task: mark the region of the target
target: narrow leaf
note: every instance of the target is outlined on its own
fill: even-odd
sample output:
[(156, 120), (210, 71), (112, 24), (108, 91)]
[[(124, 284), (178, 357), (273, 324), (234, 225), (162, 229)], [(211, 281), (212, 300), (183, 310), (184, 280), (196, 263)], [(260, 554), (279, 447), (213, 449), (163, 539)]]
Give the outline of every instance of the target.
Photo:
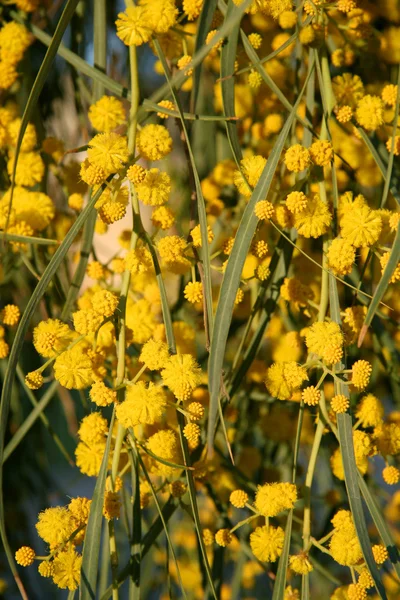
[(381, 538), (388, 551), (389, 558), (400, 580), (400, 556), (399, 551), (394, 541), (387, 523), (381, 513), (380, 509), (369, 488), (366, 482), (360, 473), (358, 473), (358, 481), (361, 492), (364, 498), (365, 502)]
[(290, 510), (288, 516), (285, 531), (284, 545), (283, 550), (281, 556), (279, 560), (277, 573), (275, 582), (273, 590), (272, 600), (284, 600), (286, 583), (286, 576), (288, 563), (288, 559), (290, 547), (291, 533), (292, 528), (293, 512), (294, 511)]
[[(337, 424), (339, 441), (344, 473), (346, 489), (354, 524), (364, 559), (372, 577), (377, 591), (382, 600), (387, 600), (386, 594), (381, 579), (378, 569), (373, 556), (362, 503), (359, 485), (359, 474), (355, 459), (353, 437), (352, 419), (350, 413), (341, 413), (337, 415)], [(341, 323), (339, 299), (336, 280), (330, 275), (329, 282), (330, 314), (333, 321), (340, 325)], [(348, 386), (335, 379), (335, 393), (344, 395), (349, 398)], [(344, 368), (341, 363), (338, 368)]]
[(208, 449), (212, 452), (215, 425), (218, 413), (219, 397), (224, 356), (237, 290), (239, 285), (244, 263), (252, 240), (258, 224), (258, 220), (254, 213), (254, 208), (257, 202), (266, 198), (288, 134), (293, 122), (305, 88), (314, 66), (314, 61), (311, 60), (308, 76), (301, 92), (271, 152), (260, 178), (246, 207), (236, 234), (233, 248), (229, 257), (222, 284), (215, 319), (215, 328), (212, 338), (209, 365), (210, 402), (208, 428)]
[(364, 322), (359, 335), (358, 344), (358, 348), (362, 345), (364, 338), (371, 323), (378, 309), (380, 303), (389, 285), (390, 280), (400, 260), (400, 225), (399, 223), (393, 246), (389, 258), (388, 262), (384, 270), (381, 278), (370, 303), (368, 309)]
[[(194, 49), (194, 55), (204, 46), (206, 38), (210, 30), (212, 21), (217, 4), (217, 0), (205, 0), (197, 23), (197, 28)], [(195, 113), (200, 84), (200, 79), (202, 63), (200, 62), (195, 68), (193, 72), (193, 84), (190, 104), (193, 112)]]
[(110, 422), (106, 446), (91, 503), (89, 517), (84, 540), (81, 573), (80, 595), (79, 596), (80, 600), (95, 600), (96, 596), (98, 568), (98, 564), (100, 552), (102, 523), (103, 515), (104, 495), (112, 437), (115, 415), (115, 409)]
[[(234, 74), (240, 23), (234, 26), (228, 39), (222, 48), (221, 57), (221, 86), (224, 115), (231, 117), (235, 117), (235, 83)], [(227, 121), (226, 128), (229, 143), (236, 163), (239, 169), (242, 156), (242, 152), (239, 140), (237, 127), (236, 123)], [(232, 1), (229, 3), (225, 18), (225, 20), (229, 19), (231, 14), (234, 9), (234, 5)]]

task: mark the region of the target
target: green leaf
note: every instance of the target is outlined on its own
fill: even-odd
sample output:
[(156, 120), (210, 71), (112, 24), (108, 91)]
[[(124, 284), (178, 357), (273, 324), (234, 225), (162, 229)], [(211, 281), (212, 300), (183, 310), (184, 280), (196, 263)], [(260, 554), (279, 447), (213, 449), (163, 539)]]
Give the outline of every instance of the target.
[(2, 235), (7, 241), (11, 241), (20, 242), (28, 244), (33, 244), (51, 246), (59, 245), (59, 241), (55, 240), (37, 237), (32, 237), (14, 234), (4, 233)]
[[(371, 153), (372, 156), (376, 164), (380, 171), (384, 181), (386, 182), (387, 168), (386, 170), (385, 165), (374, 144), (366, 132), (361, 127), (357, 127), (356, 129)], [(400, 194), (397, 186), (390, 186), (390, 190), (398, 205), (400, 202)]]
[(213, 446), (214, 430), (219, 408), (219, 398), (222, 379), (222, 370), (226, 346), (237, 290), (239, 286), (244, 263), (252, 240), (258, 224), (258, 220), (254, 213), (254, 209), (257, 202), (266, 198), (274, 175), (288, 134), (292, 125), (306, 85), (314, 67), (314, 61), (310, 60), (309, 72), (302, 90), (272, 150), (259, 180), (247, 205), (239, 225), (232, 251), (229, 257), (221, 287), (215, 319), (215, 326), (212, 338), (209, 362), (209, 374), (210, 402), (208, 428), (208, 447), (210, 452)]
[(288, 559), (290, 547), (291, 533), (292, 528), (293, 512), (294, 511), (290, 510), (288, 516), (285, 530), (285, 534), (283, 550), (281, 556), (279, 560), (277, 573), (275, 582), (273, 590), (272, 600), (284, 600), (285, 591), (286, 583), (286, 576), (288, 563)]
[(160, 519), (162, 523), (167, 540), (169, 548), (173, 557), (176, 566), (178, 578), (182, 593), (185, 599), (187, 598), (185, 590), (182, 581), (180, 573), (179, 565), (173, 545), (170, 537), (165, 519), (155, 490), (146, 468), (146, 467), (139, 452), (138, 453), (135, 446), (133, 443), (132, 447), (137, 454), (138, 460), (145, 476), (147, 482), (150, 488)]
[(339, 439), (344, 471), (346, 488), (349, 502), (355, 527), (365, 561), (367, 566), (374, 581), (375, 586), (382, 600), (386, 600), (387, 597), (373, 556), (360, 494), (358, 474), (358, 470), (355, 459), (353, 443), (353, 437), (352, 420), (350, 414), (346, 413), (341, 413), (337, 415), (337, 420)]
[(19, 364), (17, 367), (17, 375), (20, 383), (34, 408), (17, 430), (4, 450), (3, 462), (5, 462), (23, 439), (37, 419), (39, 417), (45, 427), (62, 454), (71, 466), (75, 466), (75, 462), (71, 457), (57, 434), (54, 430), (49, 420), (44, 413), (45, 408), (54, 396), (59, 384), (54, 380), (38, 403), (31, 389), (28, 388), (25, 382), (24, 374)]
[[(378, 569), (373, 556), (369, 537), (360, 493), (359, 482), (359, 474), (355, 459), (353, 439), (352, 419), (350, 413), (339, 413), (337, 417), (338, 436), (344, 472), (345, 482), (349, 503), (357, 535), (361, 548), (364, 559), (372, 577), (377, 591), (382, 600), (387, 600), (386, 594), (381, 579)], [(330, 314), (333, 321), (341, 325), (340, 308), (336, 280), (330, 275), (329, 282)], [(349, 393), (348, 386), (335, 379), (335, 393), (344, 395), (349, 398)], [(344, 368), (343, 364), (339, 364), (338, 368)]]
[(360, 473), (358, 473), (358, 483), (366, 504), (381, 538), (388, 551), (389, 558), (400, 580), (400, 555), (389, 528), (384, 518), (381, 513), (380, 509), (366, 482)]
[[(17, 365), (22, 349), (25, 335), (27, 331), (32, 317), (52, 278), (60, 266), (76, 236), (82, 227), (90, 211), (104, 190), (104, 184), (96, 193), (74, 223), (44, 271), (41, 278), (31, 296), (18, 326), (10, 353), (1, 397), (0, 412), (0, 465), (3, 465), (3, 457), (4, 443), (8, 419), (13, 382)], [(3, 494), (3, 469), (0, 467), (0, 533), (12, 573), (17, 574), (14, 558), (9, 545), (5, 528)]]
[(96, 595), (98, 569), (98, 565), (100, 550), (103, 514), (104, 496), (110, 451), (113, 435), (113, 430), (115, 415), (115, 408), (110, 423), (106, 446), (91, 503), (89, 517), (84, 540), (81, 573), (80, 594), (79, 596), (80, 600), (96, 600)]
[[(233, 28), (227, 41), (222, 48), (221, 57), (221, 85), (223, 108), (224, 115), (230, 117), (235, 117), (235, 83), (234, 74), (240, 23), (238, 23)], [(240, 162), (242, 158), (242, 152), (239, 140), (237, 125), (233, 122), (226, 122), (226, 129), (229, 142), (235, 161), (240, 170)], [(234, 4), (230, 0), (224, 20), (228, 20), (234, 8)]]
[[(217, 4), (217, 0), (205, 0), (197, 23), (197, 28), (194, 49), (194, 54), (196, 54), (204, 45), (207, 36), (209, 32)], [(195, 112), (196, 108), (199, 89), (201, 70), (202, 65), (201, 61), (195, 68), (193, 72), (193, 84), (190, 104), (193, 112)]]
[(205, 322), (208, 332), (209, 337), (211, 338), (213, 327), (213, 306), (212, 297), (211, 274), (210, 257), (207, 226), (207, 219), (204, 199), (194, 157), (192, 150), (189, 136), (182, 110), (180, 99), (172, 83), (167, 62), (161, 47), (157, 39), (154, 39), (154, 44), (164, 70), (164, 73), (170, 87), (170, 91), (172, 95), (180, 116), (182, 130), (185, 138), (183, 143), (186, 144), (191, 166), (191, 170), (193, 177), (193, 182), (195, 189), (197, 201), (197, 209), (200, 225), (202, 246), (201, 251), (204, 274), (204, 279), (203, 283), (206, 308), (206, 313)]
[(382, 276), (370, 302), (366, 316), (362, 327), (360, 331), (358, 342), (358, 347), (362, 346), (363, 340), (372, 321), (379, 307), (379, 305), (389, 285), (390, 280), (400, 260), (400, 225), (399, 223), (393, 246), (389, 258), (388, 262), (383, 272)]
[(97, 215), (96, 209), (92, 208), (88, 215), (87, 219), (84, 226), (80, 254), (79, 262), (74, 273), (73, 278), (69, 287), (66, 299), (61, 315), (61, 320), (66, 320), (69, 316), (81, 287), (85, 274), (91, 250)]

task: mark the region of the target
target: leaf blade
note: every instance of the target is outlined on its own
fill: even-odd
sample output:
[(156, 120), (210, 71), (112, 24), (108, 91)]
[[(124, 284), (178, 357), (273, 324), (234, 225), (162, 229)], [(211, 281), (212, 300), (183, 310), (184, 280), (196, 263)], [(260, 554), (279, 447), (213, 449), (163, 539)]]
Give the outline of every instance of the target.
[(266, 198), (282, 152), (285, 141), (294, 120), (301, 98), (309, 77), (314, 67), (314, 61), (312, 60), (307, 78), (302, 90), (272, 150), (259, 180), (247, 205), (239, 225), (232, 251), (229, 257), (222, 284), (216, 313), (214, 333), (212, 337), (209, 362), (209, 373), (210, 401), (208, 427), (208, 451), (212, 452), (214, 432), (219, 406), (219, 394), (223, 362), (235, 299), (245, 259), (258, 223), (258, 220), (254, 213), (254, 207), (259, 200)]
[(79, 596), (80, 600), (95, 600), (96, 596), (98, 565), (100, 550), (100, 544), (102, 527), (104, 496), (109, 457), (111, 446), (113, 428), (115, 416), (115, 407), (113, 413), (110, 423), (106, 446), (91, 503), (89, 516), (85, 536), (83, 548), (81, 574), (81, 582)]

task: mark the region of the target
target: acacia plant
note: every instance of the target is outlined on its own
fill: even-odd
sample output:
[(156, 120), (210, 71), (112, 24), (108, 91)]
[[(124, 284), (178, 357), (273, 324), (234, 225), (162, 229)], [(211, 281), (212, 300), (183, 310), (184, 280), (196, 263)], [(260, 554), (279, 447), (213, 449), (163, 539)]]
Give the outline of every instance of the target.
[(275, 600), (400, 598), (400, 559), (399, 555), (400, 483), (400, 292), (400, 159), (400, 6), (396, 0), (128, 0), (124, 3), (83, 0), (8, 0), (0, 6), (0, 375), (2, 383), (0, 422), (0, 529), (3, 545), (0, 590), (8, 598), (128, 599), (149, 598), (265, 598)]

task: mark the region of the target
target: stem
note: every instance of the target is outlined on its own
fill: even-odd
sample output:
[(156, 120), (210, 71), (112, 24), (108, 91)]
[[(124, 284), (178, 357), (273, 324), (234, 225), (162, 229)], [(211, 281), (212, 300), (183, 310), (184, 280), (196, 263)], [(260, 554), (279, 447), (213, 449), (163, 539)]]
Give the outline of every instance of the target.
[(317, 424), (307, 472), (305, 483), (304, 496), (304, 509), (303, 532), (303, 549), (307, 551), (310, 545), (311, 523), (311, 489), (316, 463), (318, 453), (322, 437), (323, 431), (325, 426), (323, 420), (320, 418)]

